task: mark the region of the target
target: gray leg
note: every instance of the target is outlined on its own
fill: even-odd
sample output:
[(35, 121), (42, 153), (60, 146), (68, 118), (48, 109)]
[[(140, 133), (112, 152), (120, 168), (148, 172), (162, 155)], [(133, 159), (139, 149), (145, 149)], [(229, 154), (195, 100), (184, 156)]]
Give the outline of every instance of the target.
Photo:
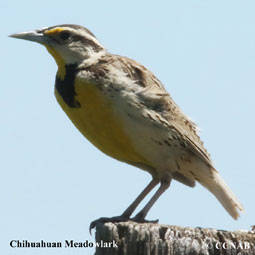
[(147, 195), (159, 182), (158, 180), (152, 179), (152, 180), (141, 193), (129, 207), (125, 210), (121, 216), (123, 217), (127, 217), (129, 218), (134, 211), (141, 202)]
[(102, 217), (92, 222), (91, 222), (89, 230), (91, 234), (91, 229), (93, 229), (98, 223), (115, 222), (124, 222), (130, 220), (130, 217), (136, 208), (140, 203), (146, 196), (159, 182), (158, 180), (153, 179), (146, 187), (141, 193), (129, 207), (124, 211), (122, 215), (108, 218), (109, 217)]
[[(151, 208), (160, 196), (167, 190), (170, 185), (171, 180), (166, 180), (168, 181), (162, 181), (160, 186), (159, 188), (153, 196), (140, 212), (133, 218), (131, 220), (139, 222), (148, 222), (150, 221), (146, 221), (145, 218), (147, 214)], [(154, 220), (153, 222), (155, 222)]]

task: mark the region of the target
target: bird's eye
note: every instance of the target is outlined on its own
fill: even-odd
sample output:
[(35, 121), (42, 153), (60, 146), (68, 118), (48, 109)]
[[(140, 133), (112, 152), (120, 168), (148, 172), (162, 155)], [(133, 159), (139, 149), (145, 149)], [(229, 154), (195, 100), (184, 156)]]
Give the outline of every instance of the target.
[(70, 39), (71, 33), (67, 31), (62, 31), (62, 33), (61, 31), (59, 35), (62, 40), (67, 40), (69, 37)]

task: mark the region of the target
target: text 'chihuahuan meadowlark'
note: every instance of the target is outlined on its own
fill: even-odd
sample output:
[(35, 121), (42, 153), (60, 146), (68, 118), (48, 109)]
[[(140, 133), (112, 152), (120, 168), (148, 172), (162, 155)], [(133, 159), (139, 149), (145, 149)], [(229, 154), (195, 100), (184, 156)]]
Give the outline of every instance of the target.
[[(150, 71), (140, 64), (128, 58), (111, 54), (102, 46), (94, 35), (86, 28), (76, 25), (60, 25), (11, 35), (11, 37), (33, 41), (44, 45), (55, 60), (58, 66), (55, 84), (55, 95), (59, 104), (80, 132), (93, 144), (104, 153), (118, 160), (147, 171), (152, 175), (152, 180), (136, 199), (120, 216), (109, 218), (101, 218), (91, 223), (91, 228), (95, 227), (97, 222), (115, 222), (131, 220), (138, 222), (147, 222), (145, 218), (148, 212), (156, 201), (169, 186), (172, 179), (176, 180), (191, 187), (195, 186), (196, 181), (212, 192), (227, 211), (236, 220), (239, 216), (239, 212), (244, 209), (230, 189), (225, 183), (213, 165), (210, 156), (204, 147), (202, 142), (197, 134), (196, 125), (181, 110), (166, 91), (163, 85)], [(160, 187), (145, 206), (134, 218), (130, 218), (132, 214), (139, 204), (152, 189), (160, 182)]]

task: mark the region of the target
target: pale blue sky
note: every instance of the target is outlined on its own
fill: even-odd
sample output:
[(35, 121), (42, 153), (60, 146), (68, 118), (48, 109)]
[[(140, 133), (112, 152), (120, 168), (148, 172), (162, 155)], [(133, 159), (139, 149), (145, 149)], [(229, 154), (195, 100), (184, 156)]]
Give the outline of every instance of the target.
[(89, 222), (101, 216), (112, 216), (121, 214), (150, 180), (150, 176), (145, 172), (114, 160), (104, 155), (83, 138), (58, 106), (53, 93), (56, 68), (55, 62), (41, 45), (30, 42), (8, 38), (8, 34), (65, 23), (80, 24), (90, 29), (110, 52), (130, 57), (145, 65), (164, 83), (167, 89), (185, 113), (192, 117), (202, 130), (201, 136), (215, 163), (222, 176), (239, 198), (246, 210), (238, 221), (234, 221), (211, 194), (198, 184), (196, 188), (192, 189), (173, 181), (170, 189), (162, 196), (149, 213), (148, 219), (160, 219), (159, 223), (193, 227), (206, 227), (231, 230), (240, 229), (250, 229), (250, 225), (255, 224), (254, 182), (255, 178), (254, 164), (255, 124), (254, 118), (255, 100), (255, 1), (218, 1), (193, 0), (171, 1), (64, 1), (9, 1), (0, 2), (1, 43), (0, 80), (1, 88), (0, 99), (1, 129), (0, 164), (1, 168), (0, 189), (1, 212), (0, 223), (0, 249), (3, 254), (93, 254), (91, 249), (72, 250), (68, 249), (54, 250), (11, 249), (8, 244), (12, 239), (29, 240), (62, 241), (66, 239), (73, 239), (77, 241), (94, 240), (88, 233)]

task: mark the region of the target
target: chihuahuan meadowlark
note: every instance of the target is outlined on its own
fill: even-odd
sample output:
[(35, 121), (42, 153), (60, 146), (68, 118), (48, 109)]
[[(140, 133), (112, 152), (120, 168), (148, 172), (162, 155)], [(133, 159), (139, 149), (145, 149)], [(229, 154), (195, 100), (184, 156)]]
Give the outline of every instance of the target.
[[(213, 165), (210, 157), (198, 135), (195, 123), (190, 120), (181, 110), (166, 91), (163, 85), (150, 71), (140, 64), (128, 58), (111, 54), (101, 45), (92, 32), (82, 26), (74, 25), (59, 25), (33, 31), (14, 34), (11, 37), (33, 41), (44, 45), (55, 60), (58, 66), (55, 84), (55, 95), (59, 104), (74, 124), (85, 137), (100, 150), (111, 157), (149, 172), (152, 176), (152, 180), (130, 206), (120, 216), (109, 218), (101, 218), (91, 223), (92, 229), (98, 221), (104, 222), (111, 221), (115, 222), (131, 220), (139, 222), (147, 222), (145, 218), (149, 210), (160, 196), (169, 186), (172, 179), (192, 187), (198, 182), (213, 193), (230, 215), (236, 220), (239, 216), (239, 212), (244, 209), (230, 189), (225, 183)], [(135, 217), (130, 218), (137, 206), (154, 187), (160, 183), (159, 188), (142, 210)]]

